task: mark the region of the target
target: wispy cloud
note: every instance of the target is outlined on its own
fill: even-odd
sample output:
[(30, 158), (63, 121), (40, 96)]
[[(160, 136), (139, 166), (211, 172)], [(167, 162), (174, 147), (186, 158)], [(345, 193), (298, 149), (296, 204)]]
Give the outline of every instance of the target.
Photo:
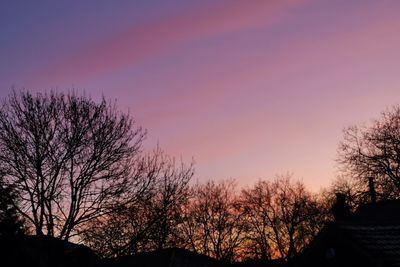
[(157, 56), (186, 43), (195, 41), (226, 33), (235, 32), (257, 27), (264, 27), (276, 23), (285, 18), (289, 9), (306, 2), (302, 0), (280, 1), (266, 1), (262, 0), (244, 1), (236, 1), (232, 0), (223, 3), (165, 19), (160, 20), (152, 23), (134, 27), (127, 31), (113, 35), (102, 41), (94, 43), (76, 52), (74, 56), (62, 62), (56, 62), (47, 69), (38, 73), (39, 79), (53, 82), (74, 82), (95, 77), (114, 70), (137, 64)]

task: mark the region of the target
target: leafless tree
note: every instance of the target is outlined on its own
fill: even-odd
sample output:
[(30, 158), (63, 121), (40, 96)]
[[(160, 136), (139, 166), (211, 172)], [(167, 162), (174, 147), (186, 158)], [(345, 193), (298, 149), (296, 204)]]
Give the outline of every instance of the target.
[(159, 179), (156, 180), (156, 185), (154, 189), (153, 196), (150, 207), (153, 213), (154, 222), (150, 236), (150, 238), (157, 249), (161, 249), (167, 247), (177, 246), (179, 237), (176, 229), (182, 221), (182, 213), (184, 212), (184, 208), (187, 204), (189, 196), (189, 182), (194, 173), (192, 164), (188, 167), (181, 163), (179, 166), (176, 166), (174, 160), (169, 158), (164, 157), (161, 161), (161, 171), (159, 175)]
[(304, 185), (300, 182), (293, 181), (289, 176), (281, 176), (272, 181), (260, 181), (252, 188), (242, 190), (242, 200), (246, 213), (245, 217), (249, 225), (246, 235), (246, 252), (251, 257), (267, 260), (274, 258), (279, 258), (288, 259), (298, 254), (309, 242), (318, 231), (322, 225), (320, 216), (321, 214), (316, 200), (310, 193), (306, 191)]
[(323, 204), (325, 208), (332, 208), (332, 204), (336, 202), (336, 194), (339, 193), (343, 194), (345, 197), (345, 201), (349, 206), (351, 211), (355, 211), (360, 204), (367, 203), (371, 202), (371, 197), (368, 191), (368, 185), (366, 185), (364, 181), (345, 175), (340, 175), (333, 180), (330, 186), (323, 190), (321, 197), (321, 204)]
[(66, 94), (55, 92), (34, 94), (26, 91), (12, 93), (4, 102), (0, 112), (0, 168), (4, 171), (6, 184), (14, 186), (21, 200), (16, 207), (18, 211), (34, 229), (37, 235), (44, 234), (66, 239), (80, 232), (86, 223), (107, 214), (129, 200), (130, 190), (141, 190), (136, 186), (145, 184), (132, 171), (133, 164), (140, 151), (145, 132), (135, 124), (130, 115), (118, 112), (115, 105), (103, 99), (98, 103), (87, 97), (71, 93)]
[(193, 164), (186, 166), (183, 164), (176, 164), (174, 159), (167, 156), (158, 148), (153, 153), (142, 159), (141, 164), (141, 173), (146, 175), (151, 183), (147, 186), (146, 190), (135, 196), (136, 201), (131, 202), (117, 211), (100, 220), (95, 221), (87, 227), (89, 227), (84, 236), (84, 242), (94, 249), (103, 257), (110, 257), (134, 254), (140, 252), (177, 246), (179, 241), (177, 233), (177, 228), (181, 221), (183, 210), (188, 200), (189, 188), (189, 182), (193, 174)]
[[(344, 130), (344, 137), (339, 146), (338, 157), (338, 162), (342, 168), (342, 174), (357, 184), (360, 192), (368, 192), (368, 177), (374, 177), (377, 195), (381, 199), (400, 198), (400, 106), (396, 105), (382, 113), (380, 118), (372, 121), (369, 125), (359, 127), (357, 126), (351, 126)], [(361, 199), (366, 197), (360, 196)]]
[(240, 253), (241, 245), (243, 241), (243, 234), (245, 226), (242, 219), (242, 210), (235, 191), (235, 185), (234, 181), (223, 181), (218, 183), (209, 180), (206, 184), (196, 184), (192, 189), (192, 197), (186, 209), (184, 221), (180, 226), (180, 232), (186, 242), (186, 247), (194, 251), (219, 259), (227, 261), (233, 261)]

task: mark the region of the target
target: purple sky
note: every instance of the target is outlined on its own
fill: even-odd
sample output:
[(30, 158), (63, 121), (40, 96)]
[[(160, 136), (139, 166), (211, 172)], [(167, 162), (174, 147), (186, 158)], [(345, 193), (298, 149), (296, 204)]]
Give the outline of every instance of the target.
[(337, 145), (342, 137), (342, 129), (348, 125), (366, 123), (387, 107), (400, 102), (400, 1), (349, 0), (300, 0), (296, 1), (268, 0), (213, 0), (61, 1), (19, 1), (6, 0), (0, 2), (0, 97), (6, 96), (12, 87), (40, 91), (56, 88), (61, 91), (72, 87), (85, 89), (85, 93), (96, 99), (103, 94), (108, 98), (116, 99), (121, 110), (129, 110), (139, 123), (149, 131), (146, 147), (153, 147), (158, 143), (169, 154), (189, 162), (193, 156), (196, 163), (196, 180), (235, 178), (242, 185), (252, 185), (256, 180), (273, 178), (277, 174), (293, 173), (294, 177), (302, 179), (310, 189), (317, 190), (322, 186), (327, 186), (337, 173), (335, 163)]

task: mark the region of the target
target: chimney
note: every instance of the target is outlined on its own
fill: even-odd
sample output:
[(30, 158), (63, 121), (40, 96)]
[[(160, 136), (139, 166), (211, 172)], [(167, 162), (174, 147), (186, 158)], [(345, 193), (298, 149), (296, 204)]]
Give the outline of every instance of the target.
[(376, 195), (374, 183), (374, 179), (373, 177), (369, 177), (368, 179), (369, 183), (369, 191), (371, 199), (371, 203), (376, 203)]
[(346, 198), (345, 194), (341, 193), (336, 193), (336, 201), (332, 207), (332, 211), (334, 216), (335, 221), (344, 221), (349, 220), (351, 216), (350, 207), (346, 202)]

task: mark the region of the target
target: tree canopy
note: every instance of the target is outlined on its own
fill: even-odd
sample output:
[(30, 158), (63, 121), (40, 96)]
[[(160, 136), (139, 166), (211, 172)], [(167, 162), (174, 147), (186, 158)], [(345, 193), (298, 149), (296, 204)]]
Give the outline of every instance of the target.
[(338, 163), (340, 164), (343, 176), (350, 178), (352, 185), (353, 191), (356, 190), (355, 194), (361, 199), (366, 199), (365, 195), (368, 191), (368, 178), (373, 177), (375, 181), (376, 192), (379, 199), (391, 199), (400, 197), (400, 106), (396, 105), (381, 113), (380, 118), (373, 120), (370, 124), (362, 126), (352, 126), (345, 129), (343, 141), (339, 145)]
[(129, 201), (129, 191), (140, 182), (133, 168), (133, 162), (140, 152), (141, 144), (145, 136), (145, 131), (138, 127), (129, 115), (119, 112), (113, 104), (103, 99), (98, 103), (87, 97), (71, 93), (66, 94), (55, 92), (34, 94), (28, 91), (12, 93), (4, 102), (0, 110), (0, 167), (4, 173), (4, 183), (14, 188), (20, 200), (16, 208), (38, 235), (44, 234), (66, 239), (79, 232), (83, 225), (93, 219), (105, 215), (125, 201)]

